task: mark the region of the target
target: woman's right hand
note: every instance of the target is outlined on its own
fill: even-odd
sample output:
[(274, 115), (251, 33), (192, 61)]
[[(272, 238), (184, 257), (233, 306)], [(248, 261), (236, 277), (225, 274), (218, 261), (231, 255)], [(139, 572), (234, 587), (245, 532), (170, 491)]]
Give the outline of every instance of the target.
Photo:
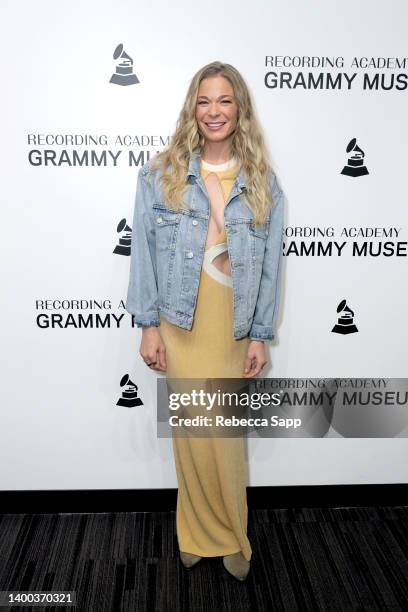
[(150, 369), (152, 369), (165, 372), (167, 367), (166, 362), (166, 348), (160, 334), (158, 326), (150, 326), (146, 327), (142, 326), (142, 339), (139, 352), (143, 359), (147, 364), (151, 363)]

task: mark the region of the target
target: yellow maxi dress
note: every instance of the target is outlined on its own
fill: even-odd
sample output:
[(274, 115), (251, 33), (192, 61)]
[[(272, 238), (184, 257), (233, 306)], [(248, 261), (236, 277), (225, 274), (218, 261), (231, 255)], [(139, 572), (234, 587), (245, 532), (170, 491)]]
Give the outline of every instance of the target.
[[(178, 543), (181, 551), (207, 557), (223, 556), (241, 551), (246, 560), (250, 560), (252, 552), (247, 533), (248, 512), (246, 494), (247, 475), (245, 457), (245, 437), (177, 437), (173, 434), (173, 448), (178, 484), (176, 523)], [(233, 339), (232, 286), (228, 276), (214, 271), (214, 267), (208, 260), (202, 267), (192, 329), (183, 329), (160, 317), (160, 333), (166, 347), (167, 378), (242, 378), (247, 348), (250, 340), (248, 336), (238, 340)], [(235, 180), (239, 166), (216, 172), (220, 181), (225, 202)], [(226, 236), (224, 227), (215, 244), (226, 247)], [(210, 171), (201, 166), (201, 175), (205, 181)]]

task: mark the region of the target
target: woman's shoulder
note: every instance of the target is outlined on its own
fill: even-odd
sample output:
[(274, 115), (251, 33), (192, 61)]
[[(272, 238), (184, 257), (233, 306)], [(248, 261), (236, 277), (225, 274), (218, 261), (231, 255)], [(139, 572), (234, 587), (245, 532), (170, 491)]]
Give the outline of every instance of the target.
[(268, 183), (271, 191), (272, 197), (273, 199), (278, 197), (282, 195), (283, 192), (280, 181), (275, 171), (271, 169), (268, 174)]
[(157, 168), (156, 171), (153, 167), (152, 162), (152, 158), (148, 160), (140, 167), (139, 173), (140, 171), (145, 177), (148, 173), (152, 174), (157, 172)]
[(145, 162), (139, 169), (139, 175), (144, 184), (148, 188), (150, 193), (153, 200), (158, 201), (162, 201), (164, 197), (163, 194), (163, 186), (161, 180), (161, 163), (155, 163), (155, 155)]

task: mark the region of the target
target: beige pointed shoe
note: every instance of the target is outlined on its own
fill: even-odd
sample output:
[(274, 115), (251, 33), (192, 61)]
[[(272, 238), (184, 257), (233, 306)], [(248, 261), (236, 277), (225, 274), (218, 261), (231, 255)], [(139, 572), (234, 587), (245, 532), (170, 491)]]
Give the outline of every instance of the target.
[(230, 555), (223, 556), (223, 564), (225, 568), (232, 576), (241, 581), (245, 580), (249, 572), (250, 568), (250, 561), (246, 560), (240, 551)]
[(180, 557), (181, 561), (185, 568), (189, 569), (196, 565), (202, 558), (202, 557), (197, 555), (180, 551)]

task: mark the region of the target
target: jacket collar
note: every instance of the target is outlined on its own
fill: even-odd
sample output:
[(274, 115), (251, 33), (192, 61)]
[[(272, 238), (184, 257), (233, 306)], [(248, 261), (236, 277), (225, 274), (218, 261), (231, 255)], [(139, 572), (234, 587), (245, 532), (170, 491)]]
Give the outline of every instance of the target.
[[(189, 162), (187, 177), (191, 175), (195, 176), (196, 178), (200, 176), (200, 150), (198, 146), (192, 151)], [(242, 166), (241, 166), (237, 175), (236, 180), (237, 186), (240, 188), (245, 188), (246, 186), (245, 178)]]

